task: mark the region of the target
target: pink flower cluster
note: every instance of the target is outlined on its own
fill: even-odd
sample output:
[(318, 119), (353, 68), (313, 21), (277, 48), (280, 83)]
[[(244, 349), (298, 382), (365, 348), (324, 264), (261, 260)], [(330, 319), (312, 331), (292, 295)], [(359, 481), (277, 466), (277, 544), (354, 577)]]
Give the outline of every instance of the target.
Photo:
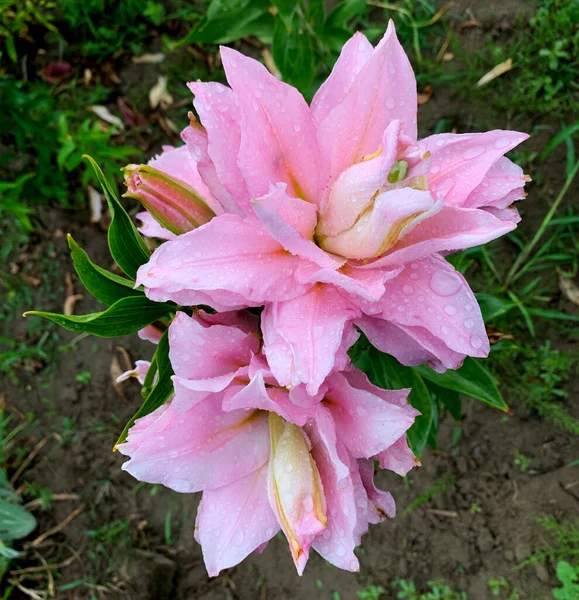
[[(408, 390), (383, 391), (350, 365), (347, 352), (362, 331), (376, 348), (411, 366), (425, 362), (438, 371), (458, 368), (466, 356), (485, 357), (490, 347), (477, 301), (465, 280), (443, 256), (447, 253), (483, 244), (514, 229), (519, 218), (513, 202), (523, 198), (526, 175), (503, 155), (527, 138), (526, 134), (501, 130), (472, 134), (438, 134), (418, 141), (416, 85), (412, 69), (391, 25), (375, 49), (360, 33), (347, 42), (332, 72), (309, 106), (297, 90), (277, 80), (260, 63), (226, 47), (220, 53), (230, 87), (215, 83), (189, 83), (201, 124), (194, 117), (182, 134), (185, 146), (167, 149), (150, 164), (125, 168), (127, 195), (139, 199), (149, 211), (141, 214), (143, 233), (165, 240), (139, 270), (137, 280), (151, 300), (213, 308), (217, 315), (196, 308), (192, 318), (179, 311), (168, 329), (175, 394), (170, 402), (135, 423), (120, 450), (131, 458), (123, 467), (140, 480), (163, 484), (180, 492), (204, 491), (195, 528), (210, 576), (239, 562), (282, 529), (300, 575), (312, 548), (333, 564), (350, 571), (359, 569), (354, 550), (369, 525), (395, 513), (392, 496), (373, 487), (374, 463), (403, 475), (418, 462), (406, 444), (406, 433), (418, 413), (407, 402)], [(141, 362), (135, 374), (142, 375), (147, 365)]]

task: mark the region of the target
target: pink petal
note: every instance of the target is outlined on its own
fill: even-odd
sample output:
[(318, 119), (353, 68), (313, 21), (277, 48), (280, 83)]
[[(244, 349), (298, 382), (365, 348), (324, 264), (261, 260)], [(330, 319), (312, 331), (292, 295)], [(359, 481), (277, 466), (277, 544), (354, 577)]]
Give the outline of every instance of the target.
[(392, 496), (389, 492), (385, 492), (376, 488), (374, 482), (374, 470), (373, 461), (369, 460), (359, 460), (358, 462), (362, 481), (368, 495), (369, 504), (373, 509), (373, 514), (369, 521), (374, 524), (382, 521), (387, 518), (394, 518), (396, 515), (396, 508), (394, 500)]
[(429, 191), (419, 190), (407, 187), (383, 192), (377, 196), (371, 209), (364, 212), (352, 227), (334, 236), (320, 237), (319, 242), (321, 247), (327, 251), (353, 259), (368, 259), (379, 256), (390, 249), (401, 237), (404, 244), (405, 236), (410, 237), (412, 231), (417, 229), (420, 223), (427, 224), (442, 209), (442, 202), (435, 202)]
[(506, 221), (510, 222), (514, 224), (518, 224), (521, 220), (520, 214), (516, 208), (510, 208), (500, 209), (492, 207), (488, 207), (484, 209), (494, 216), (502, 221)]
[(390, 447), (377, 455), (376, 459), (379, 460), (380, 468), (390, 470), (404, 477), (409, 471), (415, 467), (420, 466), (420, 461), (409, 448), (406, 435), (403, 435)]
[(247, 310), (233, 311), (214, 313), (210, 313), (200, 309), (197, 313), (197, 321), (206, 325), (220, 325), (234, 327), (248, 333), (257, 334), (259, 327), (259, 321), (258, 317)]
[(428, 186), (434, 196), (442, 195), (447, 206), (464, 206), (469, 195), (483, 180), (485, 176), (494, 163), (507, 152), (528, 138), (527, 134), (511, 131), (495, 130), (484, 133), (462, 134), (437, 134), (421, 140), (421, 144), (425, 146), (431, 153), (431, 161), (428, 176)]
[[(475, 297), (463, 276), (452, 267), (448, 262), (437, 255), (412, 263), (396, 278), (387, 283), (385, 299), (364, 308), (365, 312), (380, 310), (375, 316), (398, 325), (420, 343), (421, 339), (420, 333), (415, 334), (414, 327), (427, 332), (444, 343), (444, 345), (456, 353), (478, 357), (487, 357), (489, 350), (489, 344), (483, 320)], [(437, 353), (437, 357), (445, 367), (457, 368), (456, 361), (446, 353), (441, 354)], [(426, 350), (433, 353), (437, 352), (434, 345), (425, 343)]]
[(263, 311), (261, 324), (264, 340), (264, 352), (273, 373), (281, 386), (295, 386), (305, 382), (309, 394), (315, 395), (328, 374), (332, 371), (336, 358), (336, 354), (341, 345), (346, 324), (359, 314), (356, 308), (332, 286), (317, 284), (306, 293), (292, 300), (267, 305)]
[(146, 375), (150, 366), (150, 361), (138, 360), (135, 363), (135, 368), (131, 370), (126, 371), (116, 378), (116, 383), (120, 383), (130, 378), (136, 378), (141, 385), (143, 385)]
[[(354, 536), (354, 532), (357, 522), (354, 489), (350, 473), (350, 459), (342, 443), (334, 441), (330, 447), (318, 434), (313, 426), (310, 430), (313, 444), (312, 454), (320, 473), (326, 499), (328, 519), (327, 528), (315, 537), (312, 546), (323, 558), (339, 568), (355, 572), (359, 571), (359, 563), (354, 551), (357, 541)], [(340, 464), (346, 471), (338, 470), (333, 455), (340, 456)]]
[(311, 105), (312, 114), (317, 122), (321, 123), (329, 113), (344, 97), (354, 82), (359, 72), (372, 55), (374, 49), (363, 33), (357, 32), (346, 42), (341, 51), (340, 55), (329, 76), (320, 87), (313, 99)]
[(138, 337), (143, 340), (148, 341), (154, 344), (158, 344), (163, 334), (161, 330), (152, 324), (142, 329), (137, 332)]
[(121, 452), (130, 456), (130, 460), (123, 464), (123, 468), (140, 481), (162, 484), (176, 491), (185, 493), (218, 488), (236, 481), (264, 465), (269, 457), (269, 436), (267, 416), (259, 411), (250, 412), (243, 410), (226, 413), (221, 410), (221, 399), (219, 395), (213, 395), (194, 406), (183, 414), (179, 414), (169, 406), (145, 431), (141, 431), (134, 442), (129, 434), (128, 442), (117, 447)]
[(272, 538), (279, 530), (279, 525), (269, 503), (267, 495), (267, 466), (263, 466), (239, 480), (220, 488), (205, 491), (198, 510), (196, 525), (196, 537), (202, 546), (204, 560), (209, 576), (216, 576), (224, 569), (234, 566)]
[(138, 231), (147, 237), (160, 239), (163, 240), (173, 240), (177, 238), (176, 234), (161, 226), (155, 218), (147, 211), (144, 211), (137, 213), (136, 218), (141, 222), (141, 226), (138, 227)]
[(169, 328), (169, 353), (171, 364), (176, 375), (185, 379), (206, 379), (237, 371), (241, 365), (248, 365), (253, 353), (259, 349), (259, 341), (255, 335), (231, 326), (217, 325), (205, 326), (183, 312), (177, 312)]
[(484, 210), (444, 206), (441, 211), (422, 221), (411, 231), (402, 237), (398, 243), (382, 257), (361, 267), (366, 268), (388, 267), (423, 258), (438, 252), (452, 252), (484, 244), (497, 238), (513, 230), (516, 226), (511, 222), (504, 222)]
[(237, 97), (242, 115), (242, 135), (238, 163), (246, 181), (252, 198), (268, 194), (270, 183), (283, 182), (287, 184), (289, 193), (313, 202), (317, 201), (319, 161), (314, 121), (309, 108), (302, 96), (295, 88), (281, 82), (267, 71), (263, 65), (229, 48), (221, 47), (221, 57), (227, 78)]
[(384, 401), (384, 390), (379, 396), (367, 390), (353, 387), (344, 374), (334, 373), (329, 380), (331, 388), (326, 395), (324, 402), (329, 408), (335, 421), (338, 438), (343, 442), (350, 453), (356, 458), (368, 458), (378, 454), (390, 446), (404, 434), (414, 421), (417, 411), (409, 405), (402, 405), (410, 390), (389, 390), (390, 401)]
[(468, 196), (463, 205), (470, 208), (493, 207), (500, 209), (506, 209), (514, 202), (525, 197), (524, 185), (530, 178), (524, 175), (523, 169), (505, 157), (501, 157), (490, 168), (482, 181)]
[(385, 288), (384, 283), (394, 277), (401, 271), (402, 267), (387, 269), (362, 269), (348, 263), (338, 270), (328, 269), (321, 269), (311, 263), (302, 263), (296, 273), (296, 279), (302, 283), (325, 283), (332, 284), (348, 293), (370, 301), (378, 300), (383, 296)]
[(402, 125), (400, 121), (392, 121), (385, 130), (381, 143), (381, 149), (378, 155), (372, 158), (364, 160), (353, 165), (342, 172), (331, 186), (327, 200), (321, 210), (322, 214), (316, 232), (318, 236), (334, 236), (352, 227), (367, 207), (374, 202), (375, 197), (387, 181), (388, 176), (396, 160), (398, 151), (398, 142)]
[(195, 190), (204, 199), (214, 212), (218, 214), (224, 212), (219, 203), (212, 194), (199, 173), (197, 164), (186, 145), (183, 146), (176, 148), (169, 146), (163, 146), (163, 152), (149, 161), (149, 165), (167, 174), (172, 177), (184, 182)]
[(276, 413), (284, 419), (297, 425), (303, 426), (312, 414), (312, 410), (301, 408), (290, 401), (288, 391), (278, 387), (271, 387), (266, 390), (263, 374), (259, 371), (246, 386), (241, 391), (234, 395), (226, 398), (223, 403), (223, 410), (228, 411), (239, 409), (259, 409)]
[(286, 195), (286, 184), (271, 185), (270, 193), (252, 202), (254, 210), (263, 225), (273, 237), (288, 251), (295, 255), (314, 262), (323, 267), (336, 269), (344, 264), (345, 260), (328, 254), (313, 242), (313, 233), (317, 219), (316, 206), (311, 203)]
[(450, 349), (445, 342), (434, 335), (424, 327), (405, 326), (387, 321), (379, 317), (362, 316), (355, 323), (363, 332), (374, 347), (382, 352), (392, 355), (401, 363), (408, 366), (414, 366), (427, 362), (436, 372), (442, 372), (447, 368), (456, 369), (460, 367), (465, 358), (465, 354), (458, 353)]
[(384, 132), (389, 123), (396, 119), (402, 121), (406, 135), (415, 141), (416, 137), (416, 122), (417, 98), (415, 78), (410, 63), (396, 37), (393, 23), (391, 20), (385, 35), (356, 77), (343, 98), (328, 114), (318, 126), (318, 139), (322, 155), (330, 158), (330, 179), (335, 179), (343, 170), (378, 150), (381, 144)]
[[(194, 105), (207, 132), (207, 153), (215, 168), (215, 174), (220, 183), (228, 192), (224, 205), (232, 212), (250, 215), (251, 211), (249, 201), (250, 197), (242, 174), (237, 162), (241, 143), (241, 132), (240, 125), (241, 113), (236, 94), (229, 88), (221, 84), (212, 82), (208, 83), (194, 82), (187, 85), (195, 95)], [(195, 146), (191, 144), (190, 149), (195, 150)]]
[(293, 275), (302, 260), (289, 253), (254, 221), (243, 220), (234, 215), (222, 215), (203, 226), (159, 247), (153, 254), (149, 262), (140, 267), (137, 276), (138, 284), (143, 284), (149, 298), (155, 301), (171, 300), (186, 305), (207, 304), (222, 311), (224, 307), (237, 308), (262, 305), (266, 302), (285, 300), (302, 293), (308, 286), (298, 284)]
[(195, 161), (200, 175), (214, 197), (219, 201), (225, 212), (236, 214), (242, 216), (246, 216), (246, 211), (243, 207), (245, 200), (243, 189), (242, 187), (240, 193), (241, 198), (237, 201), (235, 196), (226, 188), (219, 178), (216, 166), (209, 153), (209, 142), (207, 130), (195, 120), (191, 120), (190, 124), (181, 133), (181, 138), (185, 143), (191, 155)]

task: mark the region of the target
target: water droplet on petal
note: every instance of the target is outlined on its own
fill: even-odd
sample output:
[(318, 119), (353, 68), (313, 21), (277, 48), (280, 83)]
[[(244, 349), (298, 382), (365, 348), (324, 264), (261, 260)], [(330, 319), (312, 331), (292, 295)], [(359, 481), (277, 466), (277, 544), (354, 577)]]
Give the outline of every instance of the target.
[(456, 314), (457, 310), (453, 305), (447, 304), (444, 308), (445, 313), (451, 316), (455, 314)]
[(444, 297), (453, 295), (458, 292), (462, 285), (460, 279), (453, 273), (441, 270), (437, 270), (432, 276), (430, 280), (430, 289), (437, 294)]
[(389, 109), (393, 109), (395, 106), (395, 101), (393, 97), (388, 97), (386, 100), (386, 107)]
[(473, 335), (470, 340), (470, 342), (473, 348), (478, 349), (483, 345), (483, 340), (477, 335)]
[(470, 160), (475, 158), (483, 154), (484, 154), (485, 150), (484, 146), (474, 146), (469, 148), (463, 152), (462, 156), (464, 160)]
[(469, 318), (464, 321), (464, 327), (468, 329), (472, 329), (474, 326), (474, 321), (471, 319)]

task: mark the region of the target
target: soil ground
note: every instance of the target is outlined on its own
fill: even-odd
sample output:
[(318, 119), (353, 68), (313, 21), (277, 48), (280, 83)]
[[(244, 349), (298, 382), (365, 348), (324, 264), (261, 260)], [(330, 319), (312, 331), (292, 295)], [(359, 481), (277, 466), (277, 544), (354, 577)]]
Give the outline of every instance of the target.
[[(72, 514), (73, 518), (35, 548), (49, 564), (61, 564), (56, 586), (71, 585), (55, 594), (57, 598), (77, 600), (93, 597), (138, 600), (268, 600), (355, 599), (359, 590), (370, 584), (386, 588), (385, 598), (395, 597), (391, 582), (397, 578), (416, 581), (417, 588), (438, 577), (473, 600), (491, 599), (488, 580), (503, 577), (526, 599), (547, 600), (556, 582), (551, 566), (516, 566), (549, 539), (533, 518), (545, 515), (575, 519), (579, 509), (579, 468), (565, 466), (579, 458), (578, 439), (555, 426), (516, 409), (506, 416), (476, 402), (465, 402), (460, 443), (451, 444), (453, 423), (447, 414), (441, 426), (440, 453), (425, 452), (422, 466), (404, 480), (390, 473), (381, 474), (377, 482), (395, 496), (399, 514), (396, 519), (371, 528), (360, 549), (361, 571), (354, 575), (331, 567), (313, 552), (303, 577), (297, 579), (284, 538), (276, 537), (263, 554), (251, 556), (240, 565), (211, 580), (206, 575), (199, 545), (192, 539), (198, 495), (179, 495), (158, 487), (142, 486), (120, 469), (124, 458), (111, 450), (121, 428), (140, 404), (138, 385), (130, 381), (115, 389), (111, 375), (115, 360), (123, 365), (125, 350), (133, 360), (152, 356), (153, 346), (134, 337), (111, 340), (78, 337), (59, 330), (62, 345), (75, 340), (71, 350), (59, 352), (56, 369), (33, 376), (22, 373), (18, 386), (8, 378), (0, 385), (9, 409), (18, 421), (33, 412), (40, 421), (25, 441), (28, 451), (42, 441), (47, 440), (16, 484), (30, 482), (64, 496), (45, 511), (35, 510), (39, 525), (31, 539), (60, 525)], [(36, 293), (35, 309), (62, 311), (66, 275), (74, 275), (64, 234), (69, 231), (97, 263), (109, 267), (105, 233), (88, 222), (88, 215), (47, 208), (40, 214), (44, 227), (21, 257), (30, 275), (38, 275), (52, 262), (51, 297)], [(506, 116), (473, 112), (458, 98), (437, 89), (431, 101), (418, 113), (425, 135), (443, 116), (465, 126), (462, 131), (490, 122), (494, 128), (509, 128)], [(507, 35), (514, 15), (526, 2), (488, 2), (472, 7), (485, 26), (468, 34), (476, 47), (476, 36), (487, 36), (492, 25), (497, 35)], [(531, 186), (524, 210), (523, 229), (534, 232), (559, 185), (541, 192)], [(405, 514), (410, 503), (441, 480), (451, 482), (446, 491)], [(568, 348), (571, 340), (548, 329), (541, 334), (551, 339), (554, 347)], [(76, 305), (75, 313), (82, 314), (98, 308), (87, 296)], [(513, 461), (515, 451), (531, 459), (524, 473)], [(568, 388), (571, 403), (577, 405), (579, 382), (575, 379)], [(12, 336), (23, 332), (23, 324), (17, 320), (10, 325)], [(89, 383), (77, 380), (76, 375), (90, 371)], [(553, 154), (553, 162), (564, 160), (561, 154)], [(544, 142), (540, 139), (531, 142), (539, 149)], [(506, 257), (514, 250), (505, 245)], [(83, 292), (75, 282), (75, 293)]]

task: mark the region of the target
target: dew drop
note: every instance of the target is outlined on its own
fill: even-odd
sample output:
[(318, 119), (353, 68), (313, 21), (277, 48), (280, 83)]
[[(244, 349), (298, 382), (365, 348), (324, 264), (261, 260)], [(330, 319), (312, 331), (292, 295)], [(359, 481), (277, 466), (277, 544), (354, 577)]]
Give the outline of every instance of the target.
[(403, 288), (403, 292), (407, 295), (411, 295), (412, 294), (414, 290), (413, 286), (409, 285), (405, 285)]
[(474, 321), (471, 319), (469, 318), (464, 321), (464, 327), (468, 329), (472, 329), (474, 326)]
[(389, 96), (386, 100), (386, 106), (388, 109), (392, 109), (394, 108), (396, 103), (395, 102), (394, 98)]
[(444, 309), (445, 313), (451, 316), (457, 313), (457, 310), (453, 305), (449, 304), (444, 307)]
[(459, 279), (454, 274), (441, 270), (437, 270), (432, 276), (430, 280), (430, 287), (432, 291), (440, 296), (446, 297), (447, 296), (452, 296), (458, 292), (462, 285)]
[(470, 160), (482, 155), (485, 151), (485, 148), (482, 146), (474, 146), (470, 148), (469, 148), (463, 152), (462, 156), (464, 160)]
[(482, 339), (477, 335), (473, 335), (470, 340), (470, 342), (473, 348), (477, 349), (481, 348), (481, 347), (483, 343)]

